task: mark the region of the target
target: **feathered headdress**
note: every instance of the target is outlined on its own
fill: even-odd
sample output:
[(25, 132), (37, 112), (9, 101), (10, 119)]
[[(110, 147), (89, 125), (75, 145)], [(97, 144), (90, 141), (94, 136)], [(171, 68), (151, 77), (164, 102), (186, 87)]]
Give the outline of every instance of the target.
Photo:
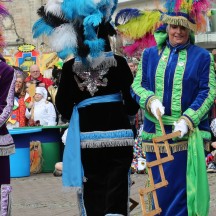
[[(47, 36), (51, 47), (57, 53), (60, 58), (65, 59), (71, 55), (75, 57), (84, 64), (90, 67), (97, 67), (102, 62), (101, 58), (105, 58), (104, 51), (108, 51), (106, 49), (107, 42), (106, 39), (108, 35), (112, 35), (115, 33), (110, 23), (112, 15), (117, 5), (118, 0), (48, 0), (47, 4), (38, 10), (38, 14), (41, 18), (33, 25), (33, 37), (37, 38), (43, 34)], [(99, 36), (99, 35), (103, 27), (103, 35)]]
[(172, 24), (181, 25), (185, 27), (190, 29), (195, 32), (204, 32), (206, 29), (206, 20), (205, 16), (210, 8), (211, 6), (211, 2), (213, 2), (213, 0), (165, 0), (167, 1), (163, 0), (161, 1), (165, 2), (164, 6), (167, 12), (163, 14), (161, 21), (168, 24)]
[(180, 25), (190, 29), (194, 32), (204, 32), (206, 28), (206, 18), (205, 16), (208, 10), (210, 9), (212, 0), (161, 0), (164, 4), (162, 10), (143, 11), (136, 9), (123, 9), (118, 12), (115, 19), (115, 24), (117, 28), (120, 33), (126, 40), (128, 39), (134, 42), (128, 46), (123, 47), (124, 52), (129, 56), (131, 56), (140, 51), (146, 48), (153, 46), (157, 44), (161, 48), (163, 38), (161, 39), (162, 34), (160, 34), (160, 41), (153, 34), (156, 30), (159, 32), (166, 32), (165, 24), (171, 24)]
[[(8, 11), (2, 2), (1, 0), (0, 2), (0, 15), (2, 19), (4, 17), (10, 14), (9, 13)], [(5, 39), (3, 35), (3, 30), (1, 26), (0, 29), (0, 47), (1, 49), (5, 47), (6, 46)]]

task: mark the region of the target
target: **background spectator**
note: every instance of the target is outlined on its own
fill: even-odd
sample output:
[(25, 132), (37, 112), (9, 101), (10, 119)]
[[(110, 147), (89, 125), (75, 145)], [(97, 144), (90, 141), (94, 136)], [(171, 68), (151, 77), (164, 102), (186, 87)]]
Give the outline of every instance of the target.
[(30, 99), (28, 93), (26, 93), (25, 83), (24, 81), (24, 77), (19, 73), (17, 74), (16, 72), (16, 76), (15, 91), (14, 104), (12, 112), (7, 122), (7, 128), (10, 129), (16, 127), (23, 127), (27, 126), (27, 119), (25, 115), (26, 109), (26, 103), (31, 101), (28, 100)]
[(45, 87), (47, 90), (49, 86), (53, 85), (53, 84), (52, 80), (48, 78), (44, 78), (42, 74), (40, 72), (40, 68), (36, 65), (32, 65), (30, 68), (30, 74), (25, 80), (25, 82), (28, 82), (35, 83), (37, 87)]
[(36, 90), (34, 98), (34, 102), (30, 102), (28, 106), (28, 109), (26, 113), (26, 117), (28, 118), (30, 122), (30, 126), (38, 125), (45, 126), (55, 126), (56, 124), (56, 112), (54, 106), (51, 102), (47, 101), (47, 90), (43, 87), (36, 87)]

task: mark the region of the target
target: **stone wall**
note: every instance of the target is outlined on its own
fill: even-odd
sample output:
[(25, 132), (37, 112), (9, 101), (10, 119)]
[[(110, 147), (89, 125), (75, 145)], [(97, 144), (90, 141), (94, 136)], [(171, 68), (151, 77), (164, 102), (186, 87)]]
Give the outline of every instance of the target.
[[(18, 47), (16, 46), (24, 43), (22, 42), (33, 44), (37, 47), (40, 45), (43, 40), (43, 38), (42, 38), (38, 40), (33, 39), (32, 34), (32, 27), (35, 21), (39, 18), (37, 14), (37, 9), (47, 1), (44, 0), (14, 0), (11, 2), (5, 2), (5, 6), (8, 8), (11, 15), (11, 18), (6, 18), (6, 19), (5, 23), (6, 27), (4, 31), (5, 37), (8, 44), (8, 49), (10, 49), (10, 47)], [(4, 26), (4, 19), (3, 21), (3, 28)]]

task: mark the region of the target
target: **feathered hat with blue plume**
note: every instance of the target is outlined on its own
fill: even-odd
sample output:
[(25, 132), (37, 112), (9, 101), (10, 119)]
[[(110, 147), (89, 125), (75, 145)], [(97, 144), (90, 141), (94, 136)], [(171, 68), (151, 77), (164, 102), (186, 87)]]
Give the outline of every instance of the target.
[(161, 1), (165, 3), (164, 5), (166, 12), (162, 15), (161, 19), (163, 23), (169, 24), (180, 25), (185, 27), (193, 31), (194, 32), (204, 32), (206, 29), (206, 20), (205, 16), (210, 8), (211, 6), (211, 2), (215, 1), (213, 0), (163, 0)]
[(65, 59), (72, 55), (77, 58), (78, 66), (96, 68), (106, 65), (113, 66), (116, 64), (113, 57), (109, 54), (105, 54), (111, 50), (109, 43), (108, 36), (114, 35), (115, 31), (111, 24), (111, 17), (117, 5), (118, 1), (116, 0), (48, 0), (47, 4), (38, 9), (38, 14), (40, 18), (33, 26), (33, 37), (37, 38), (42, 35), (47, 35), (50, 47), (56, 52), (60, 58)]

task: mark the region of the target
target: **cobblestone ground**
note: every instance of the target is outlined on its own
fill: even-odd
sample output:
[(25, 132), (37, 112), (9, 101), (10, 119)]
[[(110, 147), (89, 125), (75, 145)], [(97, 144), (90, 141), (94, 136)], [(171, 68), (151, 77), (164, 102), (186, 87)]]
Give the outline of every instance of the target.
[[(30, 177), (22, 178), (13, 178), (12, 181), (13, 191), (12, 198), (13, 196), (12, 213), (13, 216), (74, 216), (78, 216), (78, 211), (77, 207), (76, 198), (71, 195), (71, 193), (63, 193), (62, 188), (61, 177), (55, 177), (50, 173), (41, 173), (43, 174), (31, 175)], [(146, 174), (132, 174), (132, 180), (136, 182), (131, 188), (131, 198), (139, 202), (138, 190), (144, 186), (147, 176)], [(210, 211), (209, 216), (215, 216), (216, 208), (216, 173), (211, 173), (213, 174), (208, 174), (211, 194)], [(131, 213), (131, 216), (142, 216), (142, 212), (139, 204)]]

